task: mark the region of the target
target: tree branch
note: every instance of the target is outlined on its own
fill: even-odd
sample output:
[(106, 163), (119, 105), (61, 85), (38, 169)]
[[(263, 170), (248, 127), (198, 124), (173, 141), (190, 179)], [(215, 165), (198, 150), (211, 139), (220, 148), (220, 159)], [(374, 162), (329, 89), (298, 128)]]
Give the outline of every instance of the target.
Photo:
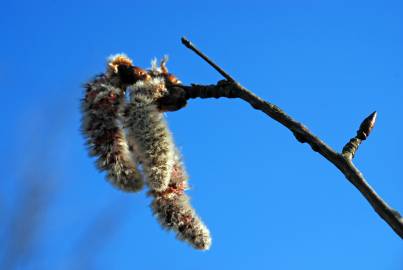
[(367, 138), (374, 125), (376, 117), (376, 111), (363, 121), (357, 133), (357, 136), (350, 140), (343, 149), (342, 153), (338, 153), (310, 131), (306, 126), (301, 123), (296, 121), (277, 106), (262, 99), (241, 85), (185, 38), (182, 38), (182, 43), (201, 57), (228, 80), (218, 82), (216, 85), (201, 85), (181, 86), (185, 91), (186, 99), (199, 98), (218, 98), (222, 97), (231, 98), (239, 98), (247, 102), (255, 109), (263, 112), (273, 119), (280, 123), (291, 131), (299, 142), (309, 144), (314, 151), (317, 152), (338, 168), (345, 176), (359, 191), (371, 205), (381, 218), (385, 220), (394, 231), (403, 239), (403, 219), (399, 213), (388, 205), (375, 191), (367, 182), (362, 174), (351, 161), (361, 142)]

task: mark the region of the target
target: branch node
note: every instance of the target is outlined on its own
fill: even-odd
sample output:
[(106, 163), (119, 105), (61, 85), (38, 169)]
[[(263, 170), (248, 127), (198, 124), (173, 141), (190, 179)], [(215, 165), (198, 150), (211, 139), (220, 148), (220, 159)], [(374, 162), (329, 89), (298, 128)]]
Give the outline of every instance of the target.
[(306, 143), (307, 141), (303, 135), (297, 132), (293, 131), (293, 134), (298, 142), (302, 143)]
[(401, 215), (397, 210), (393, 209), (392, 210), (393, 213), (397, 218), (402, 219), (402, 216)]
[(355, 137), (353, 138), (351, 138), (349, 142), (344, 146), (342, 152), (343, 156), (350, 160), (352, 160), (353, 159), (358, 148), (362, 142), (363, 141), (359, 138)]
[(319, 152), (320, 148), (319, 147), (315, 145), (311, 145), (311, 149), (315, 152)]

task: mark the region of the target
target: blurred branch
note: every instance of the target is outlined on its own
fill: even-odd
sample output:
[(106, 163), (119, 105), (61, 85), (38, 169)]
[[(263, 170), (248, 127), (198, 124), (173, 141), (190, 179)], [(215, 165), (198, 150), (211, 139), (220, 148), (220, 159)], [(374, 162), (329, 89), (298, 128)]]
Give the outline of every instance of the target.
[[(6, 184), (13, 185), (14, 189), (12, 193), (2, 190), (1, 195), (8, 195), (8, 197), (0, 197), (0, 199), (9, 198), (7, 212), (3, 205), (6, 201), (0, 200), (0, 222), (2, 237), (0, 241), (0, 269), (61, 269), (71, 264), (66, 254), (59, 263), (59, 267), (49, 266), (50, 256), (54, 256), (55, 251), (61, 248), (58, 243), (51, 252), (46, 248), (44, 248), (44, 244), (58, 235), (52, 235), (53, 228), (49, 229), (49, 225), (45, 223), (51, 208), (57, 205), (62, 194), (67, 191), (60, 188), (64, 183), (66, 173), (58, 168), (54, 155), (60, 155), (61, 145), (66, 142), (59, 136), (64, 136), (66, 124), (71, 123), (69, 118), (72, 114), (65, 108), (72, 108), (69, 103), (66, 107), (62, 102), (55, 101), (42, 112), (31, 114), (28, 122), (24, 117), (24, 134), (30, 134), (23, 138), (29, 141), (19, 140), (17, 153), (23, 152), (23, 156), (12, 160), (13, 165), (12, 175), (0, 183), (1, 187)], [(106, 245), (122, 220), (127, 204), (123, 205), (113, 204), (93, 219), (77, 247), (80, 254), (76, 254), (82, 263), (90, 266), (98, 257), (100, 247)], [(36, 267), (32, 265), (43, 263), (44, 260), (47, 266)], [(71, 218), (58, 213), (57, 214), (60, 219)], [(81, 223), (76, 225), (78, 230), (87, 224)], [(63, 235), (67, 242), (71, 239)], [(80, 269), (90, 269), (85, 268), (80, 265)], [(72, 204), (73, 208), (78, 204)]]
[(30, 173), (24, 179), (24, 183), (20, 197), (13, 210), (6, 234), (6, 238), (4, 242), (6, 249), (3, 256), (0, 269), (20, 269), (21, 265), (31, 260), (33, 254), (36, 250), (37, 243), (35, 240), (36, 233), (41, 226), (42, 221), (41, 217), (46, 211), (50, 195), (50, 188), (48, 185), (48, 180), (45, 174)]
[[(375, 123), (376, 116), (375, 112), (365, 119), (361, 125), (357, 134), (344, 148), (342, 153), (337, 152), (316, 136), (304, 125), (294, 119), (277, 106), (262, 99), (241, 85), (226, 72), (198, 49), (186, 38), (182, 38), (182, 43), (197, 54), (208, 63), (222, 75), (227, 79), (225, 81), (221, 81), (214, 85), (201, 85), (181, 86), (186, 93), (186, 99), (197, 98), (218, 98), (222, 97), (231, 98), (239, 98), (247, 102), (255, 109), (261, 111), (290, 130), (299, 142), (309, 144), (313, 151), (317, 152), (329, 161), (341, 171), (345, 176), (359, 191), (371, 205), (381, 218), (385, 220), (394, 231), (403, 239), (403, 220), (400, 214), (389, 206), (375, 191), (367, 182), (362, 174), (352, 162), (354, 155), (362, 141), (367, 138)], [(175, 103), (172, 99), (168, 103)], [(183, 99), (177, 102), (183, 103)]]
[[(47, 213), (56, 190), (55, 185), (54, 165), (51, 156), (51, 151), (56, 148), (57, 140), (61, 130), (59, 127), (65, 123), (64, 118), (67, 115), (61, 112), (62, 105), (55, 107), (51, 106), (42, 112), (31, 113), (29, 121), (24, 121), (24, 131), (29, 135), (29, 142), (20, 140), (18, 147), (22, 148), (15, 151), (19, 153), (24, 152), (23, 157), (17, 158), (13, 161), (16, 169), (12, 172), (14, 173), (17, 181), (7, 181), (14, 184), (16, 198), (13, 198), (12, 206), (9, 209), (10, 214), (7, 223), (3, 223), (5, 230), (5, 238), (1, 245), (4, 250), (0, 263), (0, 269), (19, 269), (33, 262), (34, 256), (41, 251), (39, 247), (43, 240), (39, 232), (43, 229), (44, 217)], [(52, 126), (48, 125), (52, 122)]]
[(96, 269), (95, 264), (95, 260), (99, 254), (102, 248), (107, 246), (112, 238), (119, 230), (127, 217), (129, 205), (122, 200), (116, 200), (111, 203), (96, 215), (88, 225), (82, 236), (77, 243), (74, 249), (74, 256), (70, 263), (68, 269), (83, 269), (87, 270), (92, 269)]

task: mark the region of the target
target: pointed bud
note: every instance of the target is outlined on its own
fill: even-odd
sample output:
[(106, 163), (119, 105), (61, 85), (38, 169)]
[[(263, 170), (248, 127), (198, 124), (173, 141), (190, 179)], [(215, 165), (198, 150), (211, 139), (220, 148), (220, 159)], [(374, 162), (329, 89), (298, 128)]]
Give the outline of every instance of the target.
[(357, 138), (361, 139), (362, 140), (366, 140), (370, 134), (375, 125), (376, 120), (377, 116), (377, 112), (375, 111), (366, 118), (364, 120), (361, 124), (359, 129), (357, 132)]

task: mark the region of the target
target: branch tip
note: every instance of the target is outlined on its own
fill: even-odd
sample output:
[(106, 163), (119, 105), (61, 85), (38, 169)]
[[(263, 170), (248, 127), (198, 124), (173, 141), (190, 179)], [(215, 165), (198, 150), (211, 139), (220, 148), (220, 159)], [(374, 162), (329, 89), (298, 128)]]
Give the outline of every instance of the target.
[(190, 41), (185, 37), (183, 37), (185, 36), (181, 37), (181, 41), (183, 45), (184, 45), (188, 48), (191, 48), (191, 44), (192, 45)]
[(202, 52), (190, 41), (184, 37), (182, 37), (181, 40), (182, 44), (194, 52), (204, 60), (218, 72), (225, 78), (229, 81), (234, 82), (236, 81), (226, 72), (219, 66), (216, 64), (207, 56)]

